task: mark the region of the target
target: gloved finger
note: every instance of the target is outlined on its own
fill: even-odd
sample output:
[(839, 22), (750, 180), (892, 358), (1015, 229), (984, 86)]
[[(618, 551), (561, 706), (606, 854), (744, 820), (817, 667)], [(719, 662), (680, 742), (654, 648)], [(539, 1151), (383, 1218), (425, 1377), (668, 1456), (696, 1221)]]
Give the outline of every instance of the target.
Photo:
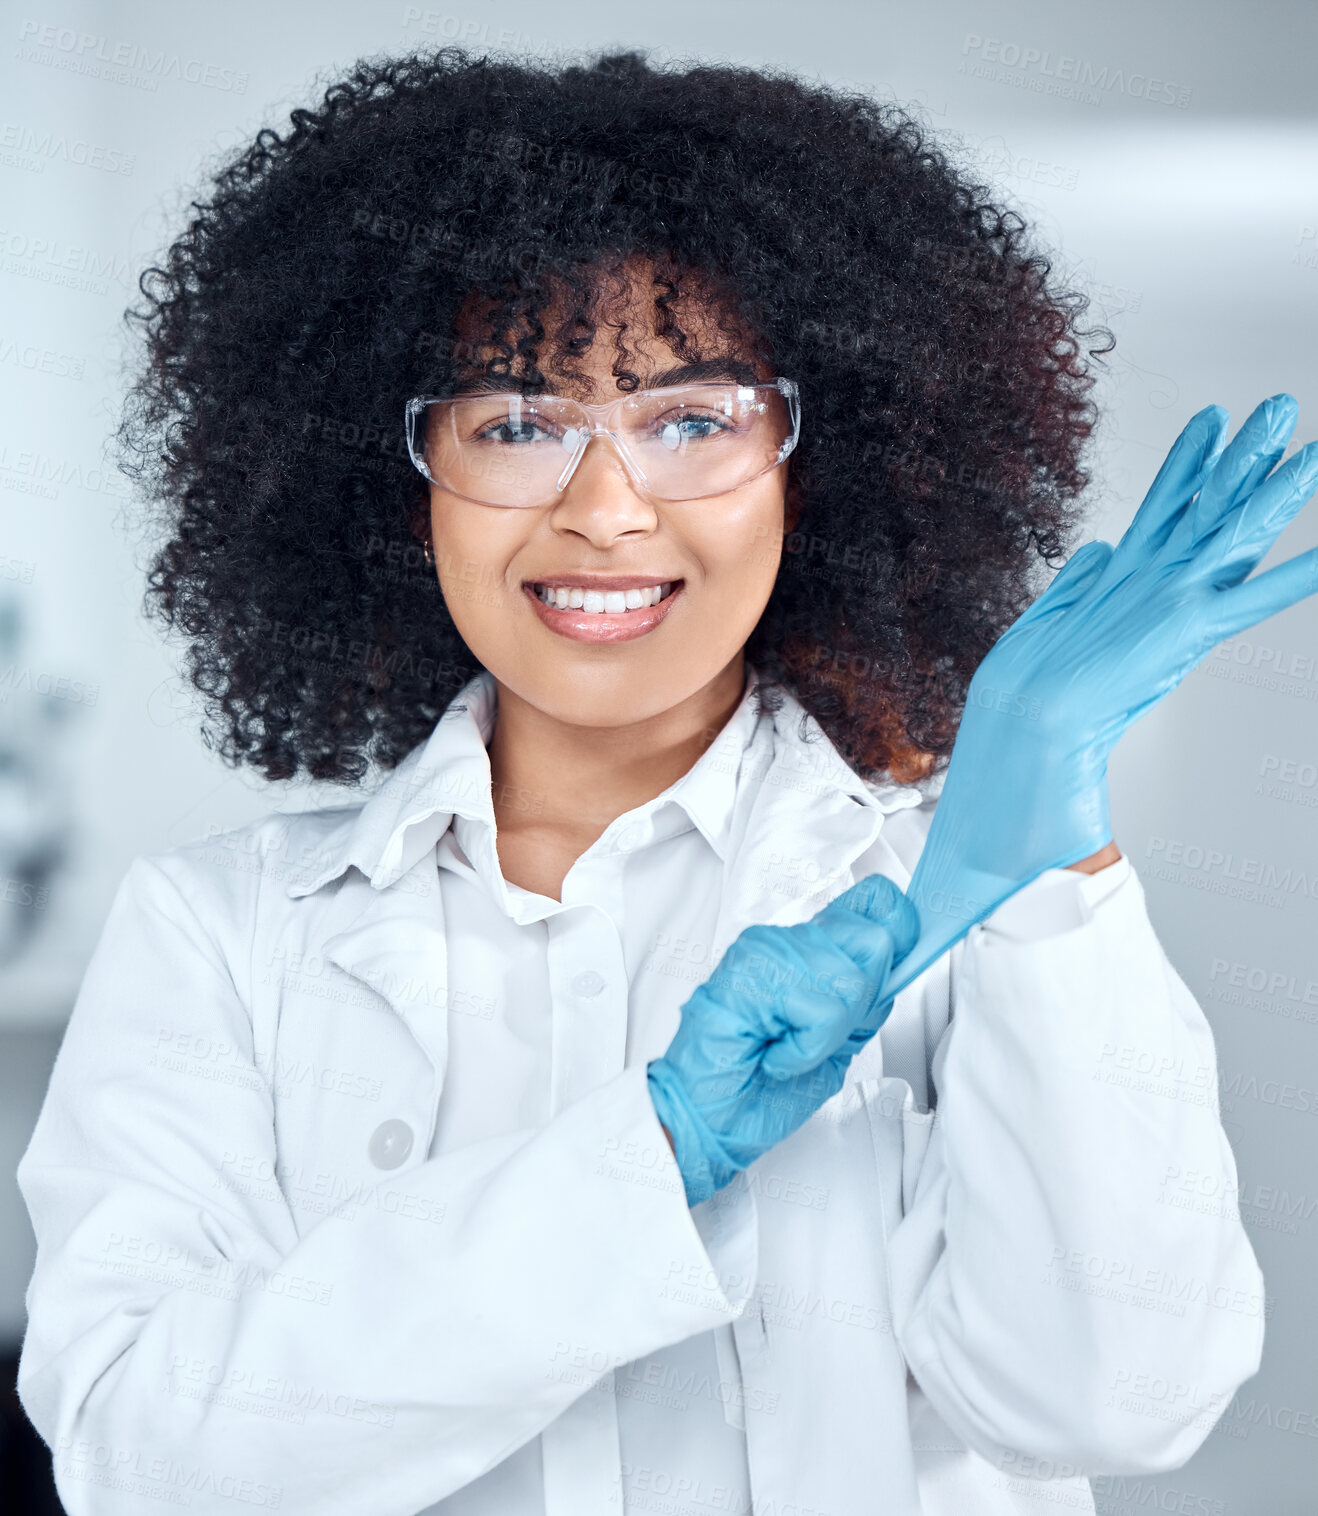
[(1281, 611), (1318, 591), (1318, 547), (1302, 553), (1256, 577), (1223, 592), (1217, 602), (1219, 609), (1218, 640), (1225, 640)]
[(1117, 545), (1110, 564), (1117, 575), (1124, 576), (1164, 545), (1178, 518), (1224, 450), (1230, 415), (1220, 405), (1210, 405), (1194, 415), (1177, 437), (1133, 519)]
[(1112, 556), (1113, 573), (1122, 578), (1164, 546), (1186, 508), (1227, 444), (1227, 428), (1231, 419), (1220, 405), (1207, 405), (1188, 420), (1166, 456)]
[[(919, 914), (912, 900), (885, 875), (869, 875), (831, 903), (835, 907), (859, 902), (866, 921), (861, 925), (859, 916), (851, 922), (840, 916), (834, 928), (835, 938), (864, 973), (873, 990), (858, 1017), (853, 1017), (849, 1040), (854, 1050), (870, 1039), (891, 1011), (894, 995), (886, 989), (894, 968), (908, 955), (918, 939), (920, 928)], [(873, 918), (876, 909), (892, 946), (874, 929)]]
[(847, 1052), (827, 1057), (810, 1070), (774, 1079), (768, 1089), (762, 1084), (757, 1092), (757, 1108), (763, 1112), (768, 1106), (774, 1110), (776, 1126), (786, 1117), (786, 1126), (793, 1130), (811, 1117), (821, 1105), (841, 1089), (851, 1057)]
[(1113, 553), (1112, 545), (1100, 539), (1082, 545), (1068, 560), (1047, 587), (1015, 622), (1010, 630), (1032, 624), (1046, 615), (1064, 608), (1074, 602), (1104, 569)]
[(1296, 423), (1299, 406), (1292, 395), (1281, 392), (1259, 403), (1221, 455), (1208, 475), (1193, 506), (1186, 514), (1188, 545), (1213, 529), (1265, 479), (1283, 455)]
[(878, 1031), (891, 1013), (895, 1000), (895, 992), (889, 991), (886, 984), (875, 993), (858, 1022), (853, 1025), (844, 1048), (849, 1048), (852, 1055), (866, 1045)]
[(1235, 512), (1222, 521), (1216, 535), (1203, 543), (1194, 560), (1194, 572), (1208, 574), (1215, 585), (1239, 584), (1264, 557), (1281, 531), (1299, 512), (1318, 486), (1318, 442), (1310, 442), (1300, 449), (1249, 495)]
[(858, 1028), (878, 1029), (882, 987), (894, 963), (911, 950), (919, 933), (919, 918), (914, 906), (892, 879), (877, 873), (863, 878), (827, 905), (801, 928), (809, 930), (807, 959), (819, 969), (830, 964), (834, 977), (830, 985), (817, 978), (810, 995), (785, 995), (780, 1004), (786, 1020), (780, 1037), (767, 1048), (761, 1066), (776, 1077), (812, 1069), (846, 1043)]
[[(813, 919), (868, 977), (879, 979), (882, 965), (890, 966), (910, 951), (919, 933), (918, 913), (907, 895), (891, 878), (877, 872), (864, 877), (833, 899)], [(882, 932), (875, 932), (875, 926), (885, 928)]]
[[(856, 1022), (870, 1003), (876, 984), (814, 922), (802, 924), (812, 940), (807, 958), (812, 970), (809, 979), (793, 983), (779, 991), (773, 1034), (763, 1052), (760, 1065), (764, 1073), (777, 1079), (810, 1072), (846, 1042)], [(880, 923), (867, 923), (868, 932), (884, 938), (891, 953), (891, 937)]]
[(720, 1012), (705, 1016), (701, 1034), (707, 1037), (715, 1022), (744, 1052), (759, 1057), (764, 1045), (787, 1037), (810, 1067), (836, 1042), (832, 1021), (845, 1016), (846, 1007), (864, 994), (856, 965), (829, 936), (809, 921), (788, 927), (757, 923), (745, 929), (730, 947), (706, 988), (707, 998)]

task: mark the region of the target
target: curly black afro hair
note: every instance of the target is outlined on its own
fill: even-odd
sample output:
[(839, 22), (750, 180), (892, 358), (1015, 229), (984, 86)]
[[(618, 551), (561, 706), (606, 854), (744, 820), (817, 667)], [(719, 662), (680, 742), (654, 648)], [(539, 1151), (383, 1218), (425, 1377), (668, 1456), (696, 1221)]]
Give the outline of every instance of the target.
[[(189, 677), (207, 701), (206, 743), (267, 776), (358, 783), (374, 764), (389, 769), (427, 735), (457, 689), (481, 668), (456, 631), (422, 550), (428, 486), (407, 457), (401, 418), (409, 396), (445, 392), (472, 356), (452, 335), (465, 296), (477, 291), (492, 301), (490, 368), (537, 388), (595, 337), (589, 272), (638, 254), (654, 269), (657, 333), (688, 362), (698, 346), (671, 309), (693, 284), (716, 291), (719, 328), (754, 331), (760, 357), (800, 386), (804, 424), (787, 483), (800, 520), (786, 539), (774, 591), (744, 651), (767, 685), (792, 689), (863, 778), (919, 779), (950, 753), (971, 675), (989, 648), (1038, 592), (1031, 569), (1063, 559), (1088, 477), (1079, 460), (1095, 420), (1088, 361), (1112, 348), (1107, 328), (1079, 329), (1088, 298), (1052, 288), (1049, 259), (1028, 249), (1023, 219), (999, 208), (901, 108), (759, 69), (650, 64), (631, 52), (564, 67), (443, 50), (359, 62), (282, 136), (268, 127), (220, 169), (184, 232), (138, 283), (146, 304), (128, 312), (147, 348), (118, 429), (121, 465), (161, 514), (166, 540), (149, 566), (147, 607), (189, 640)], [(566, 286), (580, 307), (546, 344), (539, 313)], [(612, 366), (621, 389), (637, 382), (621, 359)]]

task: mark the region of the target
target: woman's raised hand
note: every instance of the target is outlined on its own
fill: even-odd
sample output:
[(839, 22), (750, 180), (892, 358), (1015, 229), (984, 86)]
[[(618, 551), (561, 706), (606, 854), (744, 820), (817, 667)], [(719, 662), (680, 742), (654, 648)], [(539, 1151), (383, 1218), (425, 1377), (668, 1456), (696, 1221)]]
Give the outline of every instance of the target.
[(1216, 404), (1197, 413), (1181, 432), (1120, 543), (1092, 542), (1077, 551), (1045, 592), (999, 639), (975, 673), (935, 816), (908, 891), (921, 916), (921, 936), (890, 987), (898, 990), (1012, 894), (1050, 867), (1064, 867), (1100, 851), (1110, 840), (1106, 763), (1113, 747), (1127, 727), (1168, 694), (1218, 643), (1318, 591), (1318, 549), (1311, 549), (1249, 581), (1247, 577), (1318, 486), (1318, 443), (1311, 441), (1278, 467), (1298, 415), (1295, 399), (1283, 392), (1262, 402), (1227, 445), (1228, 414)]

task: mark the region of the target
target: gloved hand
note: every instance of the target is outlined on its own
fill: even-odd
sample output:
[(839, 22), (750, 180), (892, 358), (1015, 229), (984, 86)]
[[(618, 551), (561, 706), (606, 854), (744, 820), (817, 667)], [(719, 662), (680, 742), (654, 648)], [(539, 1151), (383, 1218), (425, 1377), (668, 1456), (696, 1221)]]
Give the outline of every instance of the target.
[(885, 987), (891, 968), (916, 941), (917, 919), (913, 908), (894, 881), (876, 873), (857, 882), (806, 922), (788, 926), (750, 925), (730, 944), (710, 979), (700, 985), (682, 1008), (680, 1025), (666, 1053), (648, 1065), (649, 1089), (658, 1117), (669, 1133), (690, 1206), (707, 1199), (763, 1153), (789, 1135), (842, 1086), (848, 1063), (882, 1025), (893, 1005)]
[(1226, 446), (1227, 413), (1218, 405), (1199, 411), (1182, 430), (1118, 547), (1096, 540), (1078, 550), (1036, 602), (1000, 638), (976, 671), (928, 837), (907, 890), (920, 915), (920, 938), (887, 988), (896, 993), (1002, 902), (1049, 867), (1064, 867), (1098, 852), (1111, 841), (1106, 780), (1109, 753), (1127, 727), (1163, 698), (1219, 643), (1318, 590), (1318, 548), (1242, 583), (1318, 485), (1318, 443), (1309, 443), (1274, 471), (1294, 427), (1298, 407), (1285, 392), (1262, 402)]

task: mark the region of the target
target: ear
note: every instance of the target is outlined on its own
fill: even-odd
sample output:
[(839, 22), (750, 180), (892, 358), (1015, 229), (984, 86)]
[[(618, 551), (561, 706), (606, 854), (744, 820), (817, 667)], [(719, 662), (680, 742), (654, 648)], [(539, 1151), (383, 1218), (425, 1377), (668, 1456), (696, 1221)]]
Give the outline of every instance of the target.
[(416, 540), (426, 545), (431, 545), (431, 520), (428, 497), (424, 502), (419, 502), (409, 511), (407, 522), (409, 530)]

